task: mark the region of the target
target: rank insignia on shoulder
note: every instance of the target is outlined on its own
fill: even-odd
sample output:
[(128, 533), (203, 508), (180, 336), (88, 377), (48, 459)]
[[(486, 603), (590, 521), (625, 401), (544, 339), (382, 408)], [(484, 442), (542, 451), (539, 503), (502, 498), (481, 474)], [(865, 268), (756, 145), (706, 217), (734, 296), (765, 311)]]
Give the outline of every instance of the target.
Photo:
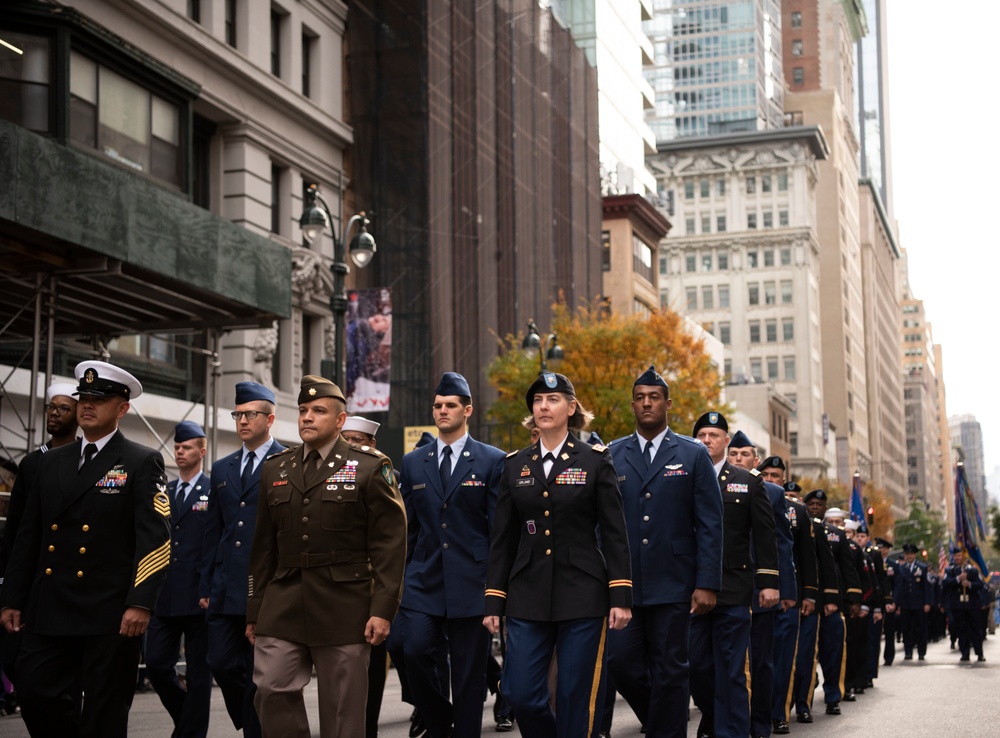
[(607, 446), (606, 446), (602, 444), (594, 444), (591, 449), (597, 452), (603, 452), (607, 450)]
[(512, 451), (507, 454), (506, 453), (506, 458), (510, 458), (514, 456), (519, 452), (517, 451)]
[(748, 471), (754, 476), (760, 476), (760, 472), (755, 468), (752, 468)]

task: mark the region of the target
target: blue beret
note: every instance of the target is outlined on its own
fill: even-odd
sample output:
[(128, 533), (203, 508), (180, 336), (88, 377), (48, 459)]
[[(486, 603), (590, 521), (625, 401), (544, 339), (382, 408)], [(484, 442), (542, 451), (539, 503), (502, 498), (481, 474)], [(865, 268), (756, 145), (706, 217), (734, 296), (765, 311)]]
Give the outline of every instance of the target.
[(718, 428), (728, 433), (728, 424), (725, 418), (721, 413), (715, 412), (704, 413), (696, 422), (691, 436), (697, 436), (698, 431), (702, 428), (707, 427), (711, 427)]
[(570, 381), (565, 375), (552, 372), (543, 372), (536, 379), (529, 388), (526, 394), (526, 403), (529, 411), (533, 410), (533, 399), (536, 394), (554, 392), (565, 394), (575, 399), (575, 389)]
[(178, 443), (197, 438), (204, 438), (206, 435), (202, 428), (197, 422), (186, 420), (178, 423), (175, 427), (174, 443)]
[(660, 386), (669, 391), (668, 385), (660, 374), (656, 372), (654, 365), (650, 365), (648, 369), (634, 381), (633, 388), (638, 385), (647, 386)]
[(445, 372), (442, 376), (435, 390), (435, 395), (444, 396), (450, 396), (471, 397), (471, 391), (467, 381), (461, 374), (454, 372)]
[(416, 449), (434, 442), (436, 439), (436, 437), (428, 431), (424, 431), (420, 437), (415, 445)]
[(750, 440), (742, 431), (737, 431), (732, 437), (728, 447), (733, 448), (756, 448)]
[(273, 391), (266, 387), (255, 382), (246, 381), (235, 384), (236, 393), (235, 402), (238, 405), (254, 401), (266, 401), (274, 404), (276, 401)]

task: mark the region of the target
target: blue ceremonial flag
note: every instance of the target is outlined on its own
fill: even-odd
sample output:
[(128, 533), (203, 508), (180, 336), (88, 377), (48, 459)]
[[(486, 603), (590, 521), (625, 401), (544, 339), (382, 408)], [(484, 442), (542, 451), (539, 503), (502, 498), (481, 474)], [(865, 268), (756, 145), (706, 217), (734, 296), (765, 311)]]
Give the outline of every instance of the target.
[(855, 521), (860, 522), (865, 522), (865, 514), (862, 495), (862, 484), (860, 474), (855, 473), (853, 479), (853, 484), (850, 502), (850, 518)]
[(979, 546), (980, 539), (985, 538), (985, 532), (977, 504), (968, 483), (963, 464), (961, 462), (956, 465), (955, 493), (956, 544), (965, 550), (968, 556), (979, 568), (985, 580), (989, 580), (989, 571)]

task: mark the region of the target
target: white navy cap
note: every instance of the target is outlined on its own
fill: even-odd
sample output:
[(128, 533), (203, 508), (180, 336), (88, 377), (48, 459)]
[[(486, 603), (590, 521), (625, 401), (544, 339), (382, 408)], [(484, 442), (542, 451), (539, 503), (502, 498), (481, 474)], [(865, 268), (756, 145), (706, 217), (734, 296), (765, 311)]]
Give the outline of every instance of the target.
[(830, 508), (825, 512), (824, 519), (825, 520), (832, 518), (840, 518), (845, 520), (849, 517), (845, 511), (839, 508)]
[(359, 431), (375, 438), (375, 436), (381, 424), (360, 416), (350, 416), (347, 417), (341, 431)]
[(46, 392), (46, 399), (50, 404), (55, 396), (64, 396), (74, 398), (77, 388), (76, 384), (65, 382), (57, 382), (49, 386)]
[(120, 396), (127, 400), (133, 399), (141, 395), (142, 387), (139, 381), (130, 373), (105, 361), (90, 360), (79, 363), (73, 372), (79, 383), (74, 394), (102, 397), (113, 396)]

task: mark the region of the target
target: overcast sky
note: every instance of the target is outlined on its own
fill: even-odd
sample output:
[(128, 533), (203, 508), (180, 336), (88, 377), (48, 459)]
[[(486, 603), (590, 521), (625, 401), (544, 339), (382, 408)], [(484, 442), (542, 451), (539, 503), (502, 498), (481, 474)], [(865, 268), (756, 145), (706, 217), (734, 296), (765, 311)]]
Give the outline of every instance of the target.
[(983, 428), (986, 475), (1000, 463), (1000, 303), (1000, 252), (997, 235), (1000, 224), (1000, 147), (996, 134), (1000, 110), (995, 79), (1000, 17), (1000, 4), (989, 0), (968, 0), (950, 5), (924, 0), (887, 0), (891, 152), (895, 215), (899, 224), (900, 244), (908, 252), (910, 281), (914, 296), (924, 301), (935, 342), (942, 344), (948, 416), (973, 413)]

